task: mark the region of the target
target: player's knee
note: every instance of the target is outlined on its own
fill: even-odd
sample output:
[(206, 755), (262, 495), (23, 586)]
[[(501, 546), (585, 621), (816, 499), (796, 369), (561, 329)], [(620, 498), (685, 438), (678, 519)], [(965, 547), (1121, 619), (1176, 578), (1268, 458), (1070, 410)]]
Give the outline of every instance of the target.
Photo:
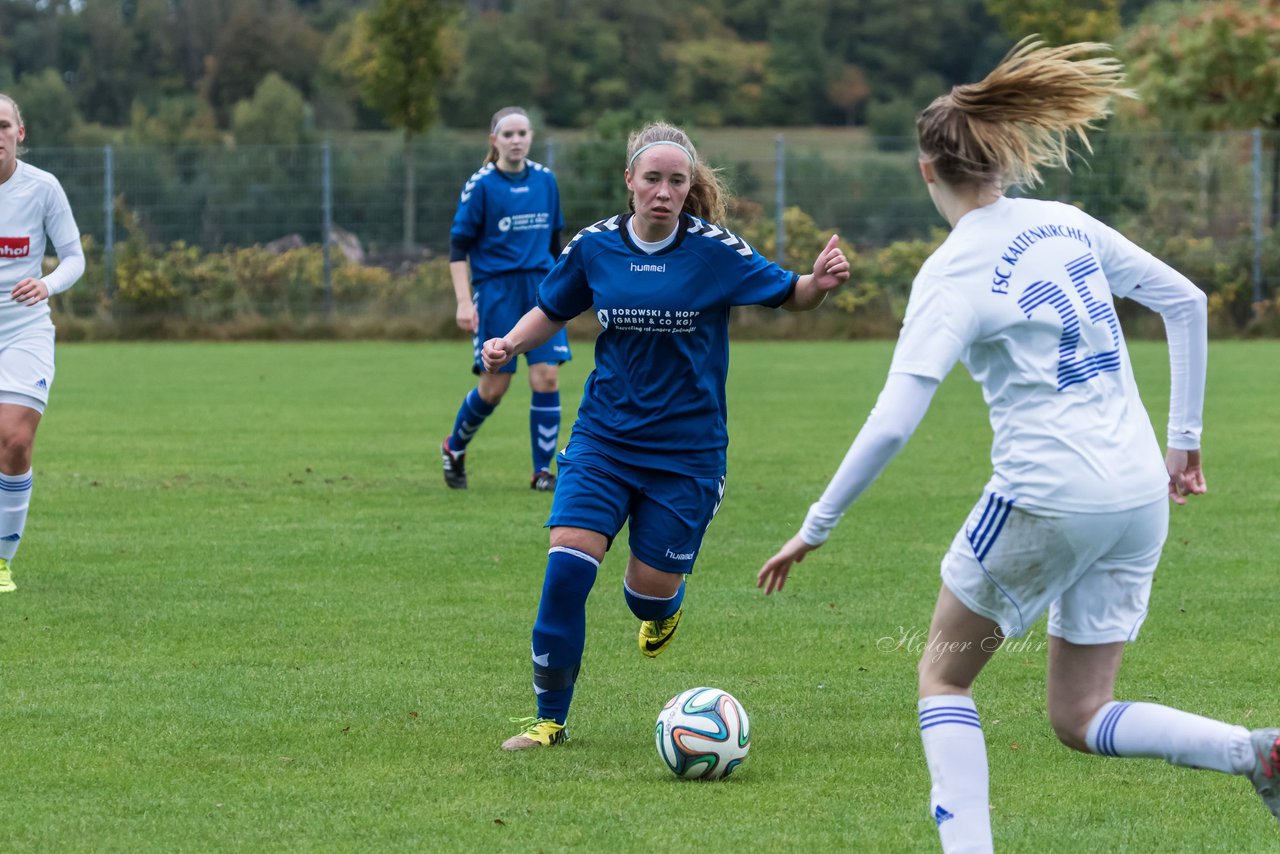
[(663, 571), (647, 565), (639, 564), (632, 559), (624, 575), (625, 585), (636, 593), (645, 596), (665, 599), (675, 595), (686, 578), (683, 574)]
[(0, 435), (0, 470), (7, 474), (21, 474), (30, 469), (34, 436), (30, 431), (16, 430)]
[(531, 367), (529, 374), (530, 387), (532, 391), (540, 393), (550, 393), (558, 390), (558, 367), (553, 365), (539, 365)]
[(549, 540), (550, 548), (568, 548), (589, 555), (598, 562), (603, 560), (608, 544), (608, 539), (603, 535), (593, 531), (577, 528), (556, 526), (551, 529)]
[(496, 407), (501, 401), (509, 387), (509, 384), (487, 384), (482, 382), (478, 388), (478, 392), (482, 400), (491, 407)]

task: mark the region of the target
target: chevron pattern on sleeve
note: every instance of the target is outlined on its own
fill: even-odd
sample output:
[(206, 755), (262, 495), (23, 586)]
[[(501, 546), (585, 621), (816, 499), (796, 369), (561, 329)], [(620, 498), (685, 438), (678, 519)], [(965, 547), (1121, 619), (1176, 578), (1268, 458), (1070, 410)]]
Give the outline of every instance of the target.
[(464, 185), (460, 197), (462, 202), (468, 201), (475, 187), (483, 177), (492, 172), (495, 167), (493, 163), (489, 163), (474, 173), (473, 173)]
[(565, 247), (562, 251), (561, 256), (567, 255), (585, 234), (599, 233), (607, 231), (616, 231), (619, 227), (622, 214), (618, 214), (604, 220), (599, 221), (582, 229)]
[(692, 223), (688, 230), (688, 234), (697, 234), (720, 242), (744, 257), (749, 257), (754, 254), (752, 249), (748, 243), (732, 232), (720, 226), (692, 217)]

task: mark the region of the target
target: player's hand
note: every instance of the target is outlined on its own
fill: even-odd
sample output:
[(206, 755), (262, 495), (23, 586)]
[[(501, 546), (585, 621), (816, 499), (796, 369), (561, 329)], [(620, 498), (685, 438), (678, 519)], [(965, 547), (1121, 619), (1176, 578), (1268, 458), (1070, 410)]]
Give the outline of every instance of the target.
[(1203, 494), (1208, 491), (1202, 468), (1200, 451), (1184, 451), (1169, 449), (1166, 456), (1166, 468), (1169, 474), (1169, 498), (1178, 505), (1186, 505), (1186, 496)]
[(36, 278), (25, 278), (17, 283), (12, 289), (11, 296), (12, 300), (28, 306), (32, 306), (48, 298), (49, 294), (48, 288), (43, 280)]
[(513, 345), (505, 338), (494, 338), (486, 341), (482, 349), (482, 362), (486, 372), (495, 373), (511, 361), (515, 354)]
[(805, 542), (797, 533), (772, 557), (766, 561), (757, 576), (757, 587), (764, 587), (766, 596), (783, 587), (793, 564), (801, 562), (808, 553), (818, 548)]
[(838, 235), (833, 234), (824, 248), (815, 260), (813, 268), (813, 281), (815, 286), (822, 291), (830, 291), (849, 279), (850, 274), (850, 267), (848, 259), (840, 248)]
[(478, 315), (473, 302), (467, 302), (458, 304), (456, 315), (456, 322), (459, 328), (468, 333), (475, 333), (478, 329)]

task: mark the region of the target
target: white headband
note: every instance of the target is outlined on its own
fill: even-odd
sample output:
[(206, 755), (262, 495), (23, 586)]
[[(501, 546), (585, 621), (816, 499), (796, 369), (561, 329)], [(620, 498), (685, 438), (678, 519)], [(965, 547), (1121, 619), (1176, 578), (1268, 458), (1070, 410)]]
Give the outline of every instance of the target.
[(515, 117), (522, 117), (527, 119), (527, 116), (521, 113), (510, 113), (495, 122), (491, 130), (491, 134), (496, 135), (500, 130), (504, 122), (509, 119)]
[(670, 145), (679, 148), (690, 159), (691, 165), (696, 164), (696, 160), (691, 152), (684, 146), (676, 141), (668, 140), (659, 140), (644, 145), (637, 149), (628, 162), (628, 171), (632, 168), (635, 161), (641, 153), (656, 146), (663, 145)]

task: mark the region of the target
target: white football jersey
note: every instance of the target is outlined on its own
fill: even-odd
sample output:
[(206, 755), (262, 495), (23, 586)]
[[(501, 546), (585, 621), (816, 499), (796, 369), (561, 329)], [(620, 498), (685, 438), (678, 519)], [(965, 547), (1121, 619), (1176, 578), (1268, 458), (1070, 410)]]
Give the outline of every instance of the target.
[(1111, 295), (1128, 296), (1156, 261), (1147, 252), (1075, 207), (1048, 201), (1005, 198), (964, 215), (916, 277), (890, 371), (942, 380), (959, 359), (982, 387), (993, 431), (991, 488), (1027, 509), (1074, 512), (1105, 512), (1141, 506), (1167, 496), (1168, 476), (1153, 428), (1139, 395)]
[(17, 303), (9, 298), (13, 286), (27, 277), (39, 278), (42, 274), (41, 263), (46, 251), (79, 240), (80, 235), (63, 188), (54, 175), (18, 160), (14, 174), (0, 186), (0, 341), (8, 340), (17, 332), (30, 327), (51, 327), (50, 312), (47, 299), (31, 307)]

